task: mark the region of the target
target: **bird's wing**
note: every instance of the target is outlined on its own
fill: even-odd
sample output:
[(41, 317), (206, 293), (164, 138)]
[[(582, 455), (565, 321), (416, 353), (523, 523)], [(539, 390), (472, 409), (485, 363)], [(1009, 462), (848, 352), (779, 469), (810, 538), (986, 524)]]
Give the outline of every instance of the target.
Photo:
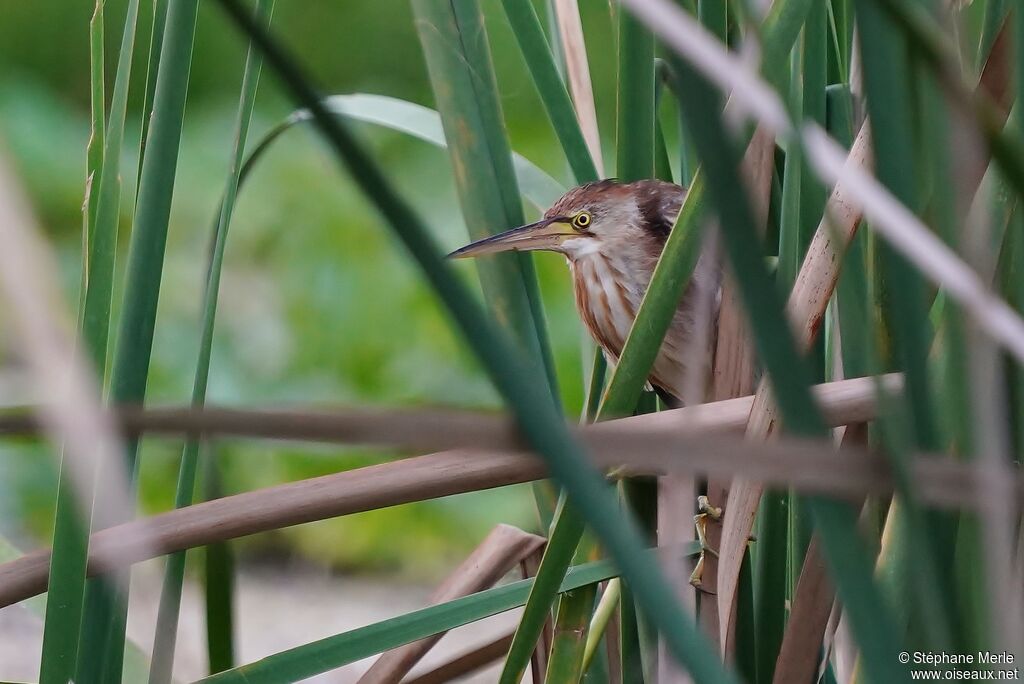
[(670, 233), (679, 213), (687, 191), (681, 186), (663, 181), (651, 179), (637, 182), (635, 186), (638, 205), (643, 216), (645, 228), (663, 243)]

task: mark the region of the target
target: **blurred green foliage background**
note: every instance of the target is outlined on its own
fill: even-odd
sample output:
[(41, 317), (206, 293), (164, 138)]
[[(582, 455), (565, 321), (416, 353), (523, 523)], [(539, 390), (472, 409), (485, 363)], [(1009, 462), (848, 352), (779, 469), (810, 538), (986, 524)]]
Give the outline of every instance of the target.
[[(436, 405), (496, 410), (500, 406), (489, 382), (464, 349), (410, 263), (308, 128), (289, 132), (256, 170), (242, 193), (229, 238), (210, 389), (210, 403), (247, 406)], [(0, 139), (15, 163), (42, 222), (58, 251), (69, 309), (78, 301), (85, 148), (88, 135), (88, 24), (93, 8), (88, 0), (36, 2), (4, 2), (0, 24)], [(197, 350), (200, 300), (210, 228), (225, 178), (245, 45), (212, 3), (201, 8), (148, 393), (152, 404), (180, 404), (188, 402)], [(525, 487), (468, 495), (327, 521), (239, 542), (252, 555), (297, 555), (340, 568), (431, 576), (461, 557), (498, 520), (535, 528), (532, 497)], [(272, 26), (317, 76), (324, 94), (364, 92), (388, 95), (432, 106), (432, 97), (409, 6), (405, 1), (279, 2)], [(445, 152), (394, 133), (359, 126), (386, 169), (435, 230), (442, 247), (453, 248), (466, 241)], [(568, 185), (570, 178), (497, 0), (483, 0), (512, 147)], [(56, 483), (55, 463), (45, 445), (3, 443), (0, 454), (0, 531), (26, 546), (49, 543)], [(234, 492), (365, 465), (398, 455), (312, 446), (304, 449), (270, 443), (219, 442), (212, 446), (225, 465), (227, 491)], [(537, 257), (565, 404), (570, 415), (577, 413), (582, 399), (581, 337), (563, 261), (552, 254)], [(605, 3), (582, 3), (602, 130), (612, 131), (615, 102), (611, 21)], [(143, 445), (141, 507), (148, 513), (166, 509), (172, 501), (180, 442), (150, 439)], [(147, 37), (137, 47), (126, 154), (119, 267), (123, 267), (134, 187)], [(290, 112), (271, 76), (264, 74), (251, 141)], [(106, 1), (108, 98), (125, 0)], [(14, 382), (0, 377), (0, 405), (32, 400)], [(468, 280), (476, 280), (472, 264), (457, 265)], [(143, 21), (148, 22), (152, 3), (143, 1)], [(8, 362), (15, 358), (11, 350), (0, 350)]]

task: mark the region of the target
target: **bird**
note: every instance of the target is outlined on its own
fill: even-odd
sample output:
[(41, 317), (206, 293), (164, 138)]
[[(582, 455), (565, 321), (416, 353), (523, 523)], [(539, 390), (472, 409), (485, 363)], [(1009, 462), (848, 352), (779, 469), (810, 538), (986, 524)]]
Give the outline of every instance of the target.
[[(575, 304), (583, 324), (613, 366), (618, 360), (656, 265), (680, 211), (686, 192), (681, 185), (654, 179), (625, 182), (607, 178), (570, 189), (546, 211), (541, 220), (476, 241), (450, 253), (449, 258), (468, 258), (510, 251), (552, 251), (566, 256), (574, 286)], [(711, 362), (712, 339), (705, 340), (706, 349), (693, 349), (696, 311), (702, 296), (710, 296), (716, 318), (720, 281), (719, 269), (703, 268), (700, 262), (710, 257), (702, 255), (681, 299), (650, 372), (647, 382), (672, 406), (685, 404), (687, 377), (696, 372), (705, 377)]]

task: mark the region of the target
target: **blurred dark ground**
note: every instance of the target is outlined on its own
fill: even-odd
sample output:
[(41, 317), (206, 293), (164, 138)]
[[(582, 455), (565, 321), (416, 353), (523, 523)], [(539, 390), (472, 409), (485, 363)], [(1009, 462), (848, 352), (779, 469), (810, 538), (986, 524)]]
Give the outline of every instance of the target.
[[(228, 243), (210, 387), (210, 403), (247, 406), (440, 405), (494, 410), (501, 407), (494, 390), (457, 337), (404, 253), (309, 128), (288, 133), (258, 168), (240, 196)], [(59, 256), (69, 308), (77, 302), (80, 276), (81, 214), (89, 104), (88, 24), (93, 7), (87, 0), (1, 1), (0, 11), (0, 142), (11, 156)], [(199, 311), (210, 227), (226, 175), (245, 46), (213, 2), (202, 3), (165, 265), (148, 397), (153, 405), (188, 402), (197, 351)], [(241, 540), (237, 545), (252, 557), (301, 557), (345, 570), (401, 573), (426, 579), (451, 566), (499, 520), (535, 528), (532, 497), (527, 487), (515, 487), (346, 517)], [(314, 76), (325, 94), (365, 92), (393, 96), (432, 106), (432, 97), (409, 3), (366, 0), (343, 2), (278, 0), (273, 25)], [(446, 152), (390, 132), (359, 125), (358, 130), (401, 191), (424, 216), (445, 249), (465, 241)], [(570, 178), (497, 0), (483, 0), (512, 147), (568, 185)], [(0, 442), (0, 532), (24, 547), (50, 542), (56, 478), (55, 461), (44, 445)], [(228, 493), (360, 466), (397, 456), (361, 450), (250, 442), (218, 442), (212, 446), (224, 469)], [(579, 330), (562, 259), (546, 254), (537, 259), (568, 414), (579, 412), (582, 381)], [(614, 114), (614, 55), (607, 4), (582, 2), (602, 128), (610, 141)], [(149, 514), (170, 507), (181, 446), (176, 440), (146, 440), (141, 475), (142, 508)], [(137, 159), (147, 35), (137, 46), (123, 173), (120, 269), (126, 252)], [(291, 110), (271, 74), (265, 70), (249, 143)], [(106, 7), (107, 97), (112, 88), (126, 0), (108, 0)], [(0, 374), (0, 405), (22, 403), (31, 399), (9, 373)], [(0, 368), (17, 366), (12, 350), (0, 347)], [(472, 264), (458, 265), (468, 282), (477, 283)], [(148, 25), (151, 2), (143, 0), (141, 21)]]

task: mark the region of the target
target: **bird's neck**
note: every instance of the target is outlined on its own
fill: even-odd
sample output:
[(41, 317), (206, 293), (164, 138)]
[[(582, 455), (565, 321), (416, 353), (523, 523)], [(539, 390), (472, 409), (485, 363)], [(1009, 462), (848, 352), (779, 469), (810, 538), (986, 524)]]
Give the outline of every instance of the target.
[(620, 354), (649, 281), (649, 274), (642, 275), (622, 256), (595, 250), (585, 255), (578, 255), (569, 261), (574, 283), (574, 291), (577, 308), (583, 322), (593, 337), (614, 361)]
[[(612, 364), (617, 363), (645, 294), (656, 262), (656, 257), (641, 259), (634, 255), (596, 251), (590, 254), (570, 260), (576, 304), (581, 320), (591, 335), (604, 351)], [(686, 369), (692, 362), (686, 355), (693, 354), (688, 338), (693, 328), (692, 300), (695, 295), (692, 286), (677, 308), (648, 378), (651, 382), (675, 397), (680, 398), (685, 396), (683, 381)], [(709, 353), (698, 354), (697, 358), (710, 358)]]
[(638, 303), (646, 291), (658, 256), (629, 250), (606, 250), (597, 248), (568, 257), (568, 261), (574, 278), (589, 277), (599, 274), (603, 277), (612, 277), (631, 299), (635, 299)]

